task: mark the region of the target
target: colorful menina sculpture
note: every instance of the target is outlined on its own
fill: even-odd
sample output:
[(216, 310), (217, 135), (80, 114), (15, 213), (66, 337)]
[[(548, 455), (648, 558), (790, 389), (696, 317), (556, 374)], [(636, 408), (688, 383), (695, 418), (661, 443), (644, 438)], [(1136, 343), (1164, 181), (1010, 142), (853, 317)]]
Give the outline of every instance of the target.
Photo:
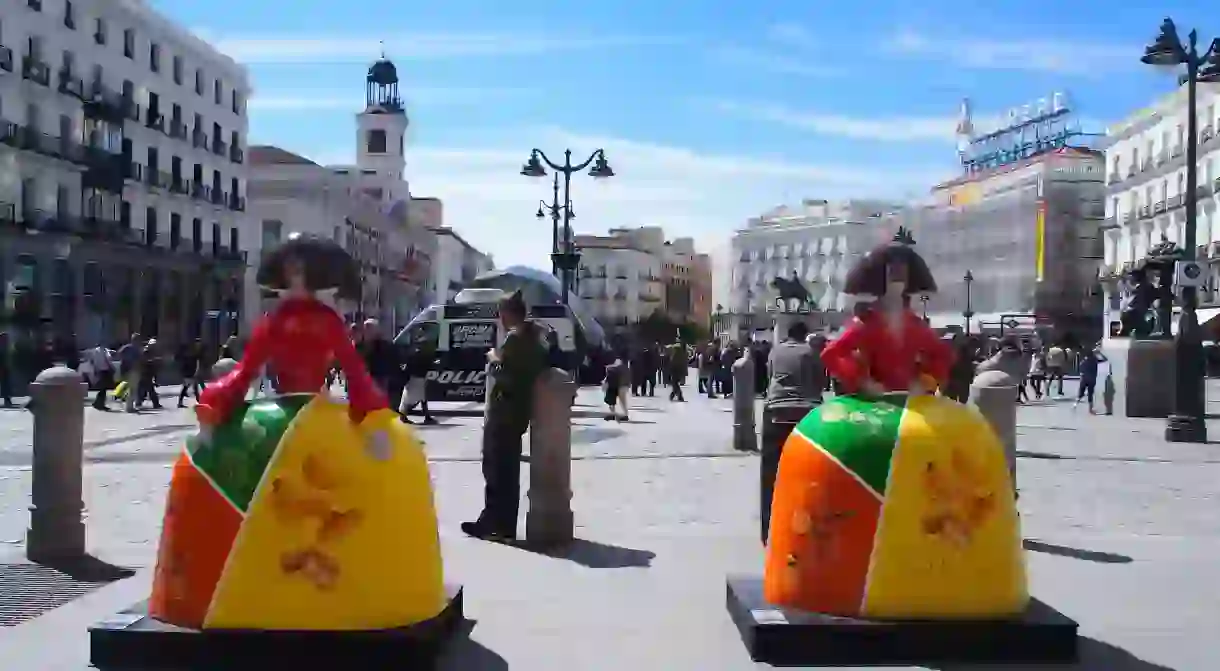
[[(430, 480), (421, 444), (389, 408), (347, 336), (341, 317), (318, 296), (324, 292), (359, 296), (359, 274), (351, 257), (333, 241), (295, 235), (271, 254), (259, 269), (258, 283), (283, 295), (282, 302), (256, 325), (241, 361), (230, 374), (208, 385), (197, 408), (201, 434), (189, 440), (173, 471), (149, 609), (155, 619), (193, 629), (325, 630), (330, 631), (398, 629), (436, 617), (447, 606)], [(283, 397), (244, 401), (248, 388), (267, 363), (276, 371)], [(339, 360), (348, 382), (350, 407), (320, 392), (332, 360)]]
[(903, 229), (893, 242), (871, 251), (848, 275), (846, 291), (878, 298), (821, 354), (825, 367), (852, 393), (826, 402), (802, 420), (785, 443), (776, 481), (764, 577), (764, 596), (769, 603), (814, 612), (878, 619), (928, 619), (1005, 617), (1023, 613), (1029, 601), (1020, 531), (1012, 486), (1001, 443), (979, 412), (946, 398), (927, 394), (946, 379), (953, 354), (908, 306), (907, 296), (935, 291), (934, 278)]

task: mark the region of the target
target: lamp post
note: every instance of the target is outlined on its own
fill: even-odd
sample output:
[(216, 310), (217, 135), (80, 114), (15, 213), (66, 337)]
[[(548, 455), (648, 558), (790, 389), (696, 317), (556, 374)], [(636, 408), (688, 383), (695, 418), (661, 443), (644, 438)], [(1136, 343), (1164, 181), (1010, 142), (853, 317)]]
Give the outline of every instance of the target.
[[(563, 303), (567, 304), (573, 285), (573, 274), (579, 263), (580, 253), (574, 248), (571, 223), (573, 217), (570, 188), (572, 174), (589, 168), (589, 175), (597, 179), (613, 177), (615, 173), (609, 165), (603, 149), (596, 149), (585, 161), (573, 164), (571, 149), (565, 150), (563, 164), (551, 161), (542, 150), (535, 148), (521, 170), (523, 176), (538, 178), (546, 176), (548, 167), (555, 172), (554, 202), (563, 212), (554, 212), (553, 217), (562, 218), (562, 233), (555, 236), (555, 243), (552, 254), (553, 266), (559, 270)], [(560, 173), (563, 177), (563, 204), (559, 207), (558, 184)]]
[[(1214, 40), (1202, 54), (1198, 49), (1198, 33), (1191, 29), (1186, 43), (1181, 42), (1174, 21), (1166, 17), (1155, 40), (1146, 49), (1141, 62), (1175, 71), (1184, 64), (1186, 71), (1184, 82), (1187, 87), (1187, 119), (1185, 156), (1185, 226), (1182, 255), (1179, 262), (1194, 261), (1196, 256), (1197, 206), (1197, 82), (1220, 82), (1220, 39)], [(1168, 442), (1206, 443), (1204, 371), (1205, 362), (1201, 331), (1196, 315), (1197, 291), (1195, 286), (1184, 286), (1181, 290), (1182, 311), (1175, 340), (1175, 379), (1173, 405), (1166, 427), (1165, 437)]]
[(723, 313), (723, 306), (720, 304), (716, 304), (712, 317), (711, 334), (713, 340), (719, 340), (719, 330)]
[(963, 277), (963, 281), (965, 285), (965, 308), (962, 313), (964, 320), (965, 332), (966, 336), (971, 334), (971, 320), (974, 315), (972, 308), (971, 286), (974, 280), (972, 272), (968, 269)]
[(572, 204), (570, 200), (561, 205), (559, 198), (559, 173), (555, 172), (553, 180), (552, 199), (550, 204), (540, 200), (536, 215), (539, 220), (550, 218), (552, 223), (552, 274), (558, 277), (560, 273), (556, 261), (555, 255), (560, 253), (560, 218), (566, 212), (570, 212), (568, 219), (575, 219), (575, 213), (571, 212)]
[(927, 312), (927, 304), (929, 300), (929, 296), (925, 294), (920, 296), (920, 301), (922, 305), (922, 317), (925, 323), (925, 324), (929, 323)]

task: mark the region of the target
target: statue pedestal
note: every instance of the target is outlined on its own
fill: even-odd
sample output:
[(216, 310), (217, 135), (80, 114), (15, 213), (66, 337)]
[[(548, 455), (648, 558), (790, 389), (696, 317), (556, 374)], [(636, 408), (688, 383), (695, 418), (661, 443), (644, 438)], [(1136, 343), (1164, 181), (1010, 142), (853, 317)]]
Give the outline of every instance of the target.
[(156, 669), (166, 670), (227, 669), (234, 671), (264, 671), (270, 666), (301, 669), (326, 668), (349, 668), (357, 659), (361, 668), (403, 671), (432, 669), (446, 642), (454, 636), (464, 620), (462, 588), (446, 584), (446, 606), (436, 617), (401, 628), (378, 630), (288, 630), (226, 629), (222, 630), (190, 629), (167, 624), (148, 616), (145, 602), (116, 614), (89, 628), (91, 665), (101, 671)]
[[(1167, 418), (1171, 412), (1174, 394), (1175, 368), (1174, 341), (1167, 339), (1140, 339), (1116, 337), (1105, 341), (1103, 345), (1103, 354), (1107, 357), (1115, 388), (1114, 411), (1117, 416), (1140, 418)], [(1101, 393), (1105, 387), (1105, 378), (1098, 379), (1097, 392)]]
[(762, 579), (731, 575), (726, 581), (726, 606), (753, 661), (780, 666), (849, 666), (953, 664), (1034, 664), (1075, 662), (1077, 654), (1077, 623), (1043, 602), (1033, 599), (1024, 614), (1007, 620), (914, 620), (892, 621), (869, 620), (801, 611), (768, 604), (763, 597)]
[(767, 311), (773, 319), (772, 344), (778, 344), (786, 339), (788, 328), (795, 323), (803, 322), (813, 330), (811, 322), (812, 311), (806, 308), (788, 309), (779, 310), (776, 306), (770, 306)]

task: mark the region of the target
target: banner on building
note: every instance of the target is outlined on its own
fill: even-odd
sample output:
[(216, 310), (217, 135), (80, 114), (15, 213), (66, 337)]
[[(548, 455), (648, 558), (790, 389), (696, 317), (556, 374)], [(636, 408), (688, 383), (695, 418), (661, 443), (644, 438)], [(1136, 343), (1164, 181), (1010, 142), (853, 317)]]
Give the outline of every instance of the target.
[(1036, 281), (1041, 282), (1044, 278), (1045, 252), (1045, 235), (1046, 203), (1044, 199), (1039, 199), (1037, 203), (1035, 229), (1035, 262), (1036, 266), (1035, 271)]

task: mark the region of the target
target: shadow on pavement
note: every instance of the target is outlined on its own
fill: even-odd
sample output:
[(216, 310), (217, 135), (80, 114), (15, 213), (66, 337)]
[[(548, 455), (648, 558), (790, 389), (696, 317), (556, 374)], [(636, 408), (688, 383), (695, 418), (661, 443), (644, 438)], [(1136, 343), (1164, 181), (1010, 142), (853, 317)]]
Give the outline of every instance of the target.
[(1057, 460), (1070, 459), (1062, 455), (1051, 453), (1040, 452), (1021, 450), (1017, 450), (1016, 453), (1017, 458), (1051, 460)]
[(939, 671), (996, 671), (1035, 667), (1041, 671), (1178, 671), (1175, 669), (1143, 660), (1124, 650), (1108, 643), (1080, 635), (1078, 639), (1078, 661), (1074, 664), (1052, 664), (1015, 667), (1011, 665), (972, 665), (968, 664), (932, 666), (927, 668)]
[(91, 555), (86, 555), (80, 558), (39, 562), (40, 565), (56, 570), (80, 582), (105, 583), (126, 579), (136, 574), (135, 570), (111, 564)]
[(514, 546), (527, 551), (558, 559), (564, 559), (589, 568), (607, 569), (612, 568), (649, 567), (656, 554), (650, 551), (628, 548), (582, 539), (575, 539), (561, 548), (544, 548), (532, 546), (527, 542), (518, 542)]
[(1053, 544), (1029, 539), (1025, 539), (1022, 544), (1026, 550), (1098, 563), (1113, 564), (1126, 564), (1134, 561), (1131, 557), (1120, 554), (1086, 550)]
[(473, 620), (466, 620), (460, 627), (454, 638), (446, 644), (445, 650), (437, 662), (437, 669), (441, 671), (501, 671), (509, 669), (509, 663), (496, 653), (470, 638), (471, 633), (477, 623)]

